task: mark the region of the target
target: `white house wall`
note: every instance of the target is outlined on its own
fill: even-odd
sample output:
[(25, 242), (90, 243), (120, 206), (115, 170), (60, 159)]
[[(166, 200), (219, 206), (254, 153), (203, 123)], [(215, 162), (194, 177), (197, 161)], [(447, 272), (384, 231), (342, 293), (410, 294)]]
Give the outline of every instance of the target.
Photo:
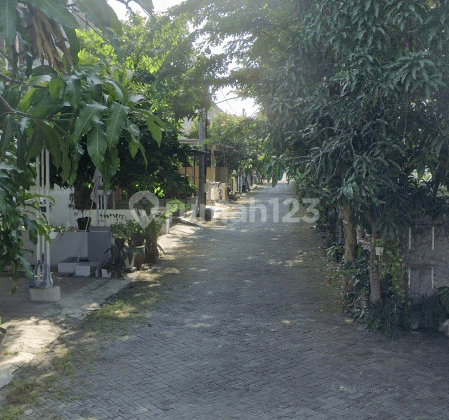
[[(73, 189), (65, 189), (55, 186), (53, 190), (51, 190), (49, 195), (54, 198), (54, 203), (51, 204), (49, 220), (51, 226), (69, 226), (76, 229), (78, 228), (77, 221), (78, 217), (86, 216), (91, 217), (91, 226), (109, 226), (118, 220), (112, 216), (105, 219), (100, 216), (99, 221), (97, 215), (97, 210), (93, 209), (90, 211), (84, 211), (84, 215), (79, 211), (69, 207), (71, 203), (70, 196), (73, 192)], [(132, 215), (128, 209), (108, 209), (107, 212), (108, 216), (117, 215), (122, 215), (124, 220), (133, 219)]]

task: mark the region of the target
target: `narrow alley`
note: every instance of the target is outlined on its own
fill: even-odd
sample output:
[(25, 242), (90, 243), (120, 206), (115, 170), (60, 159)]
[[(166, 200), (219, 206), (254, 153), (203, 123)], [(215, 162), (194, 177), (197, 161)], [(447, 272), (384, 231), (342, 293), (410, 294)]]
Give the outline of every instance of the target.
[(449, 340), (439, 335), (409, 334), (399, 340), (391, 340), (379, 333), (366, 332), (362, 326), (347, 322), (347, 317), (336, 306), (327, 280), (330, 276), (317, 235), (307, 222), (287, 223), (285, 217), (289, 209), (284, 200), (294, 197), (293, 188), (281, 182), (275, 189), (266, 184), (246, 197), (247, 205), (230, 220), (224, 219), (200, 230), (177, 249), (175, 257), (162, 262), (160, 279), (163, 298), (149, 315), (147, 324), (130, 327), (126, 335), (104, 343), (98, 356), (86, 369), (67, 381), (68, 394), (60, 400), (49, 396), (42, 405), (34, 407), (30, 419), (192, 420), (369, 419), (449, 419)]

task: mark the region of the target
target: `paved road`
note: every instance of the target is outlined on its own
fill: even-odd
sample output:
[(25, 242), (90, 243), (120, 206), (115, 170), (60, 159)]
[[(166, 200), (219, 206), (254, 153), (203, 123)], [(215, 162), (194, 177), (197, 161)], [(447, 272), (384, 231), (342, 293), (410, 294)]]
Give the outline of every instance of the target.
[(285, 183), (273, 189), (264, 186), (254, 194), (256, 205), (265, 204), (268, 210), (266, 223), (262, 223), (259, 209), (253, 223), (222, 223), (211, 229), (202, 229), (179, 249), (176, 259), (166, 261), (161, 270), (164, 300), (151, 314), (151, 328), (131, 327), (127, 336), (102, 347), (101, 355), (81, 377), (75, 377), (70, 384), (70, 398), (60, 401), (46, 400), (43, 406), (34, 410), (32, 418), (89, 419), (186, 420), (375, 419), (449, 419), (448, 389), (449, 367), (449, 342), (445, 337), (415, 334), (393, 341), (345, 321), (345, 316), (333, 307), (326, 281), (328, 274), (313, 232), (306, 224), (276, 223), (276, 199), (283, 217), (288, 209), (281, 203), (293, 193)]

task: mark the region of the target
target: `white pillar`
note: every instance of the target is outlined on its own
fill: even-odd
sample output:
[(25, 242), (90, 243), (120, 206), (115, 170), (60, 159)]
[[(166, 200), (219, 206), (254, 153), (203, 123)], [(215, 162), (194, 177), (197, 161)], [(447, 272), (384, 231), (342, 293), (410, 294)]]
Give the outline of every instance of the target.
[[(43, 149), (40, 156), (36, 160), (36, 171), (37, 175), (36, 180), (36, 184), (37, 194), (40, 196), (45, 196), (44, 202), (39, 204), (41, 208), (43, 207), (47, 221), (47, 223), (50, 223), (50, 203), (48, 198), (50, 193), (50, 155), (48, 150)], [(37, 246), (36, 250), (37, 256), (37, 262), (42, 259), (50, 267), (51, 262), (50, 243), (42, 236), (38, 234), (37, 241)], [(43, 275), (43, 272), (37, 273), (39, 277)]]

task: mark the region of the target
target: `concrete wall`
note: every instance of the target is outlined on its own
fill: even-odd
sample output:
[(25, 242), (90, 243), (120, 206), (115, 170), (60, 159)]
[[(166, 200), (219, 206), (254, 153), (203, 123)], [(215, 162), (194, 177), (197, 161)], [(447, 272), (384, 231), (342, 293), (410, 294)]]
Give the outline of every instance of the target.
[[(226, 183), (228, 179), (227, 174), (227, 167), (206, 167), (206, 180), (212, 182), (219, 182)], [(197, 188), (199, 188), (199, 167), (197, 166), (195, 167), (184, 167), (179, 169), (179, 173), (192, 179)]]
[[(62, 226), (72, 228), (72, 231), (59, 234), (56, 239), (51, 240), (50, 251), (51, 265), (55, 265), (69, 258), (74, 258), (87, 259), (92, 262), (104, 260), (104, 253), (111, 245), (112, 239), (109, 226), (119, 220), (134, 220), (130, 210), (128, 209), (109, 209), (106, 213), (109, 217), (106, 218), (95, 209), (84, 212), (84, 216), (88, 216), (92, 218), (90, 232), (78, 231), (77, 218), (82, 216), (79, 211), (74, 210), (69, 207), (70, 203), (70, 196), (73, 191), (72, 189), (63, 189), (56, 187), (48, 194), (54, 198), (54, 200), (50, 207), (50, 211), (47, 217), (51, 226)], [(32, 250), (33, 254), (29, 254), (26, 258), (31, 264), (35, 264), (37, 260), (36, 250), (36, 246), (31, 243), (29, 239), (28, 232), (25, 231), (23, 235), (24, 243), (24, 249)], [(163, 223), (161, 234), (167, 234), (172, 220), (167, 220)], [(159, 213), (165, 213), (164, 200), (159, 200)], [(197, 198), (189, 198), (186, 202), (192, 206), (197, 204)], [(120, 218), (114, 217), (114, 215), (121, 216)]]
[[(73, 193), (73, 189), (65, 189), (55, 186), (54, 189), (49, 192), (49, 196), (54, 198), (54, 203), (50, 203), (50, 211), (47, 218), (51, 226), (68, 226), (77, 229), (77, 220), (79, 217), (88, 216), (92, 218), (91, 226), (108, 226), (108, 223), (96, 209), (86, 211), (82, 214), (79, 210), (75, 210), (70, 207), (71, 201), (69, 196)], [(119, 212), (119, 210), (113, 210), (113, 212)]]
[[(82, 213), (69, 207), (71, 203), (70, 199), (73, 189), (63, 189), (56, 187), (52, 190), (51, 190), (49, 195), (54, 198), (55, 202), (51, 204), (48, 219), (51, 226), (67, 226), (78, 230), (77, 218), (84, 216), (92, 217), (91, 226), (107, 227), (117, 221), (117, 219), (110, 217), (105, 218), (100, 212), (95, 209)], [(106, 214), (109, 216), (114, 215), (119, 215), (123, 216), (125, 220), (133, 220), (130, 210), (128, 208), (124, 209), (108, 209)], [(164, 212), (164, 208), (163, 200), (160, 200), (159, 211)]]
[(66, 226), (77, 227), (76, 219), (82, 215), (76, 213), (73, 209), (69, 208), (70, 200), (70, 196), (73, 192), (73, 189), (63, 189), (59, 187), (55, 186), (55, 188), (50, 191), (49, 195), (54, 198), (55, 202), (50, 205), (49, 221), (51, 225), (58, 226)]
[[(134, 219), (129, 209), (107, 210), (107, 218), (98, 217), (99, 215), (95, 209), (90, 212), (85, 212), (85, 215), (92, 218), (91, 226), (89, 232), (79, 231), (76, 219), (81, 215), (68, 207), (70, 200), (70, 192), (64, 191), (56, 190), (56, 194), (52, 191), (52, 195), (55, 199), (55, 204), (51, 206), (49, 221), (52, 226), (68, 226), (72, 227), (73, 231), (58, 234), (57, 238), (50, 242), (51, 265), (55, 265), (69, 258), (76, 258), (87, 259), (90, 261), (102, 261), (104, 258), (104, 253), (111, 245), (112, 239), (109, 226), (119, 220), (134, 220)], [(29, 239), (28, 232), (25, 231), (23, 235), (24, 241), (24, 249), (32, 250), (33, 254), (29, 254), (26, 258), (31, 264), (35, 264), (37, 260), (36, 250), (36, 246), (31, 243)], [(168, 233), (170, 221), (168, 220), (163, 223), (161, 234)], [(160, 213), (164, 213), (165, 209), (161, 204), (159, 208)], [(114, 215), (123, 216), (122, 218), (111, 217)]]
[(227, 199), (227, 193), (226, 189), (227, 185), (225, 183), (217, 182), (212, 182), (208, 181), (206, 185), (206, 192), (207, 204), (211, 204), (213, 202), (219, 202)]
[[(50, 246), (51, 264), (53, 265), (63, 261), (69, 257), (79, 257), (83, 259), (88, 258), (88, 236), (89, 232), (69, 232), (62, 234), (58, 234), (58, 237), (50, 242)], [(23, 236), (24, 240), (24, 248), (33, 251), (33, 255), (27, 255), (27, 259), (30, 263), (35, 264), (37, 259), (36, 253), (36, 246), (29, 241), (28, 232), (24, 232)]]
[(216, 167), (217, 181), (223, 183), (227, 183), (228, 181), (228, 171), (227, 167)]
[(433, 294), (439, 288), (445, 286), (449, 286), (449, 226), (433, 226), (428, 225), (424, 226), (417, 226), (409, 228), (406, 234), (406, 240), (405, 247), (406, 251), (407, 285), (409, 297), (414, 298)]

